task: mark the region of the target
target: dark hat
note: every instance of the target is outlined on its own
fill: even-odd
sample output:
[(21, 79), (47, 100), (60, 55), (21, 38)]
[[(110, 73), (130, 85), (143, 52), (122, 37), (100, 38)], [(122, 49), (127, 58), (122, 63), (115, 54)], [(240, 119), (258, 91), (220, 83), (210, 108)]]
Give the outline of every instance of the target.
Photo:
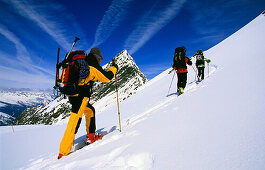
[(201, 49), (196, 52), (199, 54), (203, 54), (203, 51)]
[(98, 59), (103, 59), (103, 56), (99, 48), (97, 47), (95, 47), (91, 49), (90, 52), (91, 53)]

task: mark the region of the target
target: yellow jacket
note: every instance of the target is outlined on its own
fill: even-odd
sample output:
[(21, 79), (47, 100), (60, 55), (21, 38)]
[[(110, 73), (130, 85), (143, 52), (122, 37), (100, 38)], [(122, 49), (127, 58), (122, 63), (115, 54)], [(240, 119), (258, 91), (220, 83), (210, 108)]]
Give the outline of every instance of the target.
[(103, 70), (103, 69), (98, 63), (96, 59), (93, 55), (94, 54), (88, 54), (86, 61), (87, 61), (89, 68), (89, 75), (84, 79), (80, 79), (78, 84), (79, 94), (69, 96), (72, 97), (77, 96), (90, 97), (92, 92), (92, 88), (94, 81), (98, 80), (99, 81), (104, 82), (108, 82), (116, 75), (117, 69), (116, 67), (112, 66), (108, 69), (108, 71)]

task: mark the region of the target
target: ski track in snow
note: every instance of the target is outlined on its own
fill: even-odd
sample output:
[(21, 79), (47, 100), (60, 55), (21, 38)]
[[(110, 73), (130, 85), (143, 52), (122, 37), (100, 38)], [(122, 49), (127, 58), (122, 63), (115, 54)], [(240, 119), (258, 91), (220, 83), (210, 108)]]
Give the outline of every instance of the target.
[[(152, 167), (153, 159), (150, 154), (145, 152), (137, 154), (129, 154), (125, 156), (125, 157), (121, 155), (123, 151), (127, 149), (130, 145), (123, 145), (110, 151), (109, 153), (95, 156), (91, 157), (86, 157), (83, 159), (78, 158), (80, 156), (82, 157), (88, 153), (98, 149), (98, 148), (110, 143), (115, 142), (122, 138), (129, 136), (133, 137), (133, 136), (137, 135), (135, 131), (128, 133), (120, 133), (116, 130), (110, 137), (106, 138), (106, 136), (103, 140), (95, 142), (91, 145), (85, 146), (82, 150), (78, 150), (72, 153), (67, 157), (63, 157), (59, 162), (55, 155), (50, 155), (45, 158), (41, 158), (36, 160), (32, 160), (28, 166), (20, 169), (27, 169), (31, 170), (40, 169), (74, 169), (78, 167), (86, 169), (90, 164), (92, 169), (126, 169), (130, 168), (143, 169), (148, 169)], [(92, 166), (95, 162), (99, 162), (96, 165)], [(73, 161), (69, 161), (69, 159), (74, 159)], [(77, 158), (78, 160), (74, 160)]]
[[(137, 123), (147, 119), (148, 114), (151, 113), (156, 110), (162, 107), (166, 107), (167, 106), (171, 103), (173, 102), (177, 102), (178, 98), (180, 98), (185, 94), (188, 95), (189, 93), (197, 90), (197, 88), (201, 87), (205, 87), (204, 82), (209, 76), (206, 76), (205, 79), (198, 84), (196, 82), (192, 82), (188, 84), (184, 91), (184, 94), (183, 94), (179, 96), (176, 95), (176, 93), (171, 93), (167, 95), (168, 97), (160, 103), (157, 105), (151, 108), (144, 112), (138, 114), (137, 112), (136, 116), (132, 117), (131, 118), (126, 120), (126, 123), (123, 123), (123, 126), (127, 124), (128, 126), (128, 124), (132, 125), (136, 125)], [(208, 74), (210, 75), (214, 73), (217, 69), (217, 66), (213, 66), (215, 67), (211, 67), (211, 72)]]

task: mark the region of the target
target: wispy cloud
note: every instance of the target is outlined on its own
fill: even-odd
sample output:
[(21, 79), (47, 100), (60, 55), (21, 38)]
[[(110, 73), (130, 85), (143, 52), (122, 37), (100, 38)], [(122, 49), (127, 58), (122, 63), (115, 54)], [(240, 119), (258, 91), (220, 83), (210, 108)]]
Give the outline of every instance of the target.
[(0, 34), (1, 34), (14, 44), (17, 51), (17, 58), (19, 61), (20, 62), (27, 63), (31, 63), (31, 58), (30, 60), (29, 54), (25, 47), (24, 46), (17, 37), (4, 26), (5, 25), (0, 24)]
[(137, 24), (137, 26), (135, 30), (130, 34), (128, 38), (125, 42), (124, 48), (128, 50), (130, 54), (134, 53), (138, 50), (148, 41), (160, 30), (170, 22), (179, 12), (186, 0), (173, 0), (171, 4), (164, 9), (159, 11), (154, 7), (152, 9), (145, 13), (145, 14)]
[[(41, 11), (43, 10), (40, 5), (36, 6), (37, 5), (33, 5), (27, 1), (12, 0), (8, 2), (16, 9), (17, 9), (20, 14), (33, 21), (44, 31), (50, 35), (60, 46), (67, 50), (71, 47), (71, 45), (65, 35), (66, 31), (63, 27), (62, 23), (60, 21), (54, 20), (53, 20), (55, 17), (50, 16), (46, 13)], [(63, 8), (59, 6), (58, 6), (56, 6), (59, 11)], [(47, 8), (47, 6), (44, 7)]]
[[(36, 72), (36, 69), (49, 74), (53, 74), (50, 71), (44, 68), (33, 64), (32, 59), (31, 61), (30, 55), (28, 51), (24, 45), (23, 45), (15, 34), (10, 31), (4, 26), (0, 24), (0, 34), (4, 35), (3, 36), (14, 44), (16, 49), (16, 58), (12, 57), (11, 58), (5, 57), (2, 58), (7, 58), (2, 60), (8, 60), (10, 64), (14, 63), (19, 64), (24, 67), (28, 69)], [(2, 52), (1, 54), (3, 54)]]
[[(30, 55), (26, 48), (20, 41), (18, 37), (4, 26), (0, 24), (0, 34), (2, 35), (8, 40), (13, 43), (16, 49), (16, 57), (13, 56), (4, 52), (0, 51), (0, 60), (2, 61), (0, 65), (0, 76), (2, 80), (5, 80), (19, 83), (23, 82), (26, 84), (31, 84), (28, 82), (36, 81), (37, 79), (38, 83), (45, 82), (45, 84), (49, 84), (52, 80), (48, 77), (54, 76), (52, 72), (46, 68), (34, 64), (30, 57)], [(32, 83), (35, 84), (37, 83)]]
[[(249, 3), (256, 3), (246, 0), (224, 0), (220, 1), (210, 0), (202, 0), (198, 1), (193, 1), (187, 4), (187, 9), (191, 10), (192, 18), (192, 28), (200, 35), (205, 37), (205, 39), (212, 37), (218, 42), (226, 37), (238, 29), (239, 28), (235, 28), (234, 23), (238, 23), (242, 22), (241, 17), (246, 17), (248, 14), (248, 12), (251, 8)], [(243, 25), (247, 23), (242, 23)], [(202, 9), (204, 10), (197, 10)]]
[[(19, 20), (14, 17), (8, 17), (16, 20), (7, 21), (0, 24), (0, 35), (3, 35), (5, 41), (7, 40), (13, 44), (16, 50), (15, 52), (10, 53), (3, 49), (0, 50), (0, 60), (4, 62), (0, 62), (0, 76), (1, 82), (6, 82), (4, 86), (8, 86), (11, 84), (16, 87), (32, 87), (39, 88), (52, 87), (53, 84), (54, 70), (49, 69), (53, 66), (48, 65), (47, 61), (43, 61), (38, 55), (41, 55), (29, 46), (26, 46), (23, 40), (27, 42), (31, 39), (35, 32), (26, 36), (19, 31), (16, 30), (15, 25), (11, 22), (22, 22), (21, 17), (25, 20), (32, 24), (18, 29), (31, 30), (36, 30), (36, 26), (41, 31), (48, 34), (50, 37), (49, 39), (53, 40), (58, 43), (61, 47), (67, 51), (72, 45), (68, 40), (68, 35), (72, 32), (76, 31), (80, 32), (80, 28), (78, 24), (73, 21), (70, 28), (65, 26), (66, 21), (73, 17), (69, 14), (65, 14), (62, 18), (56, 14), (65, 12), (64, 7), (59, 4), (43, 1), (43, 3), (30, 0), (2, 0), (14, 14), (18, 16)], [(8, 10), (4, 11), (0, 13), (8, 16)], [(2, 18), (3, 22), (8, 19)], [(41, 61), (41, 64), (38, 62)]]
[(1, 82), (5, 82), (5, 84), (1, 84), (1, 86), (8, 84), (8, 87), (12, 87), (19, 88), (23, 87), (32, 88), (43, 88), (52, 87), (53, 79), (51, 79), (48, 75), (42, 74), (33, 74), (14, 68), (13, 68), (2, 66), (0, 64), (0, 78)]
[(170, 68), (171, 64), (172, 63), (160, 63), (158, 64), (152, 64), (140, 65), (139, 67), (140, 69), (148, 79), (151, 79), (155, 77), (156, 76), (169, 68)]
[(96, 31), (95, 35), (95, 39), (91, 47), (97, 46), (99, 45), (109, 38), (114, 30), (118, 27), (120, 23), (124, 18), (127, 12), (128, 7), (130, 3), (133, 0), (113, 0), (111, 5), (110, 5), (108, 9), (105, 13)]

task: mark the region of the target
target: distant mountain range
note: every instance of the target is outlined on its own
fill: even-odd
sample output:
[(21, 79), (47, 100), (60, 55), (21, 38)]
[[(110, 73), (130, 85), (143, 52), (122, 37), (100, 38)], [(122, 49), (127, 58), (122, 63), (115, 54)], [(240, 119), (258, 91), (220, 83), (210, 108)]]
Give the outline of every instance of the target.
[[(59, 123), (69, 116), (71, 111), (71, 106), (67, 99), (63, 96), (59, 96), (54, 100), (47, 105), (46, 106), (42, 105), (27, 109), (19, 115), (14, 124), (18, 125), (31, 124), (50, 124)], [(140, 70), (133, 59), (126, 50), (124, 50), (114, 58), (116, 59), (119, 69), (117, 73), (118, 82), (119, 100), (122, 101), (134, 94), (138, 88), (147, 82), (147, 78)], [(93, 87), (93, 91), (90, 102), (96, 109), (97, 114), (117, 102), (115, 88), (115, 79), (107, 83), (95, 82)], [(103, 69), (109, 69), (111, 62), (103, 66)]]
[(11, 125), (13, 122), (25, 109), (33, 107), (39, 105), (47, 104), (51, 101), (53, 100), (52, 97), (52, 92), (48, 90), (26, 89), (3, 88), (2, 88), (0, 90), (0, 126), (7, 125)]

